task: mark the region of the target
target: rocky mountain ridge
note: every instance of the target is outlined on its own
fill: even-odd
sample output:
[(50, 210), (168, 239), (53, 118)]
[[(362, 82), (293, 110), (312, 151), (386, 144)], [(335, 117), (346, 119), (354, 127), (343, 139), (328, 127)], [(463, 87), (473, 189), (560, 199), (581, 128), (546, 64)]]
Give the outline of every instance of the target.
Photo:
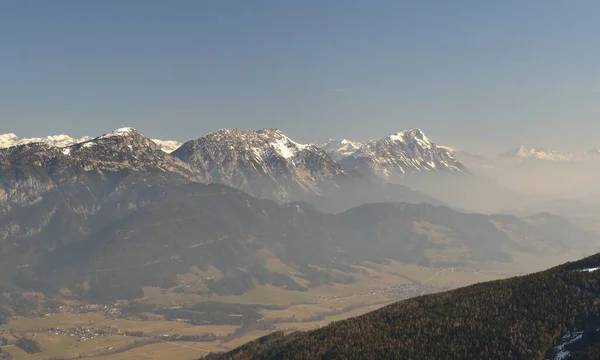
[[(42, 137), (22, 138), (13, 133), (8, 133), (6, 134), (0, 134), (0, 149), (21, 145), (36, 143), (43, 143), (55, 147), (64, 147), (87, 141), (93, 138), (90, 136), (86, 136), (79, 138), (74, 138), (68, 135), (53, 135)], [(183, 144), (174, 140), (168, 140), (152, 139), (159, 147), (162, 150), (167, 153), (171, 153)]]
[(412, 129), (396, 133), (378, 140), (372, 141), (362, 146), (351, 155), (339, 161), (341, 165), (370, 176), (388, 180), (402, 178), (410, 174), (428, 172), (467, 173), (466, 167), (457, 160), (446, 148), (437, 146), (419, 129)]

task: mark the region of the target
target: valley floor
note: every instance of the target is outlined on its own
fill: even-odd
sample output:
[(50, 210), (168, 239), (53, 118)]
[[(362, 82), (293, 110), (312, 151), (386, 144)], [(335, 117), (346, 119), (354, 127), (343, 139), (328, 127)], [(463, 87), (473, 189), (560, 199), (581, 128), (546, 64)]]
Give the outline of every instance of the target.
[[(260, 286), (240, 296), (216, 296), (204, 297), (192, 292), (177, 293), (164, 289), (148, 288), (142, 302), (171, 306), (213, 301), (240, 304), (278, 305), (272, 309), (261, 310), (262, 319), (257, 321), (255, 326), (242, 329), (238, 326), (217, 324), (195, 325), (182, 321), (169, 321), (158, 318), (106, 318), (104, 312), (49, 314), (43, 317), (14, 319), (0, 328), (0, 340), (3, 336), (11, 343), (22, 337), (33, 339), (39, 344), (41, 352), (29, 354), (15, 345), (8, 345), (2, 348), (16, 360), (35, 359), (74, 359), (81, 358), (103, 360), (113, 359), (128, 360), (145, 360), (162, 359), (166, 356), (173, 359), (196, 359), (211, 352), (220, 352), (233, 349), (244, 343), (277, 330), (291, 331), (316, 329), (334, 321), (360, 315), (399, 300), (430, 293), (506, 277), (548, 266), (549, 264), (533, 264), (526, 259), (519, 259), (522, 266), (500, 269), (495, 272), (481, 270), (436, 269), (393, 262), (386, 264), (366, 264), (356, 276), (357, 281), (352, 284), (319, 287), (305, 292), (289, 291), (268, 285)], [(172, 335), (197, 335), (214, 334), (212, 338), (199, 341), (170, 341)], [(547, 259), (555, 264), (563, 259)], [(97, 329), (110, 329), (108, 334)]]

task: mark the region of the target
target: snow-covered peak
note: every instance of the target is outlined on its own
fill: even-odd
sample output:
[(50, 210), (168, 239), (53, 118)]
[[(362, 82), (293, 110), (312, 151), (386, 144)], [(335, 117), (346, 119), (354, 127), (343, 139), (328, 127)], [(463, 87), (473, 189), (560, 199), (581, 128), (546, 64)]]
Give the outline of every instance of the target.
[(209, 133), (198, 139), (186, 142), (172, 154), (203, 173), (208, 174), (210, 181), (222, 183), (242, 189), (255, 196), (265, 196), (284, 201), (289, 201), (293, 194), (304, 193), (318, 193), (319, 184), (337, 177), (346, 175), (345, 170), (339, 165), (319, 146), (299, 143), (289, 138), (280, 129), (267, 128), (256, 130), (224, 129)]
[[(6, 134), (0, 134), (0, 149), (21, 145), (33, 143), (43, 143), (53, 147), (64, 148), (79, 143), (88, 142), (94, 138), (87, 136), (76, 138), (64, 134), (58, 135), (52, 135), (43, 137), (21, 138), (13, 133), (8, 133)], [(174, 140), (168, 140), (152, 139), (153, 142), (156, 143), (161, 150), (167, 153), (171, 153), (182, 145), (182, 143)], [(106, 138), (122, 136), (130, 136), (134, 134), (139, 134), (139, 132), (133, 128), (129, 127), (122, 127), (96, 138)]]
[(176, 150), (183, 145), (182, 144), (182, 143), (178, 141), (172, 140), (168, 140), (152, 139), (153, 142), (158, 145), (161, 150), (167, 153), (171, 153)]
[(0, 134), (0, 142), (5, 142), (14, 141), (19, 138), (18, 137), (16, 134), (12, 133), (9, 133), (5, 134)]
[(55, 147), (63, 147), (68, 146), (73, 144), (91, 139), (90, 137), (74, 138), (67, 135), (53, 135), (44, 137), (22, 138), (13, 133), (6, 134), (0, 134), (0, 148), (5, 148), (32, 143), (43, 143)]
[(506, 157), (520, 158), (524, 159), (527, 158), (540, 160), (555, 161), (575, 161), (575, 156), (571, 154), (566, 154), (553, 150), (548, 150), (540, 148), (528, 148), (522, 145), (516, 149), (506, 152), (501, 156)]
[(389, 136), (388, 137), (393, 140), (398, 141), (406, 141), (412, 139), (417, 139), (428, 143), (432, 143), (431, 142), (420, 129), (408, 129), (410, 130), (406, 130), (398, 132)]
[(124, 136), (130, 136), (135, 134), (139, 134), (139, 132), (135, 129), (131, 127), (124, 127), (112, 131), (101, 136), (99, 138), (117, 137)]
[(340, 159), (351, 155), (359, 149), (363, 144), (359, 142), (352, 141), (345, 139), (330, 139), (320, 146), (331, 156), (335, 159)]
[(280, 129), (270, 128), (264, 128), (257, 130), (227, 129), (223, 129), (207, 134), (202, 138), (198, 139), (197, 142), (221, 143), (224, 150), (250, 151), (259, 158), (263, 158), (271, 156), (278, 156), (287, 159), (293, 158), (299, 152), (311, 145), (301, 144), (292, 140), (283, 133)]
[(374, 175), (385, 179), (403, 176), (407, 173), (413, 173), (427, 171), (466, 172), (466, 168), (454, 158), (453, 153), (446, 148), (440, 148), (434, 143), (419, 129), (412, 129), (401, 131), (378, 140), (373, 140), (362, 146), (350, 156), (341, 160), (342, 165), (363, 172), (369, 172)]

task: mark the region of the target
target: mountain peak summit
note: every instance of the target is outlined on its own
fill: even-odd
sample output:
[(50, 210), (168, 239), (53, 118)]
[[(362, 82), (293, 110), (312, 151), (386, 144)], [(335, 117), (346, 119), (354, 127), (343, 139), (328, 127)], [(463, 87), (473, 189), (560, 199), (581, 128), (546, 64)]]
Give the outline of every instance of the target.
[(366, 171), (377, 177), (386, 179), (398, 176), (402, 177), (407, 173), (413, 173), (427, 171), (466, 172), (466, 168), (451, 155), (445, 148), (439, 147), (428, 138), (422, 130), (416, 128), (398, 132), (382, 139), (370, 141), (346, 159), (341, 160), (342, 165), (352, 169)]

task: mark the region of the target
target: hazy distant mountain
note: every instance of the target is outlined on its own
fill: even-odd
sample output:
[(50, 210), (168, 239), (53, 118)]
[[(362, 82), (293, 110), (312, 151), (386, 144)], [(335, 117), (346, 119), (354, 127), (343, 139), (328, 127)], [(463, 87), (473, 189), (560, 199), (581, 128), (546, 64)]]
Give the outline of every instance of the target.
[(586, 156), (597, 157), (595, 156), (600, 156), (600, 149), (596, 148), (589, 150), (586, 152), (585, 153)]
[[(35, 143), (43, 143), (55, 147), (63, 147), (90, 140), (93, 137), (87, 136), (79, 138), (73, 138), (67, 135), (55, 135), (43, 137), (29, 138), (20, 138), (16, 135), (12, 133), (0, 134), (0, 149), (20, 145)], [(166, 140), (152, 139), (159, 147), (162, 150), (169, 153), (181, 146), (181, 142), (170, 140)]]
[(457, 159), (475, 159), (486, 160), (488, 159), (484, 156), (470, 152), (458, 149), (456, 147), (452, 146), (436, 145), (440, 149), (445, 150), (452, 156)]
[(320, 146), (336, 161), (351, 155), (359, 149), (363, 144), (359, 142), (352, 141), (344, 139), (339, 140), (337, 139), (330, 139)]
[(408, 174), (424, 172), (434, 172), (467, 173), (466, 167), (454, 158), (447, 149), (439, 147), (425, 136), (421, 130), (413, 129), (399, 132), (381, 139), (372, 141), (362, 146), (350, 156), (340, 160), (340, 164), (346, 167), (357, 171), (368, 176), (380, 178), (386, 180), (403, 177)]
[(527, 148), (522, 145), (515, 149), (511, 150), (501, 154), (502, 157), (513, 158), (532, 159), (552, 161), (573, 161), (577, 158), (572, 154), (565, 154), (552, 150), (541, 149), (531, 148)]

